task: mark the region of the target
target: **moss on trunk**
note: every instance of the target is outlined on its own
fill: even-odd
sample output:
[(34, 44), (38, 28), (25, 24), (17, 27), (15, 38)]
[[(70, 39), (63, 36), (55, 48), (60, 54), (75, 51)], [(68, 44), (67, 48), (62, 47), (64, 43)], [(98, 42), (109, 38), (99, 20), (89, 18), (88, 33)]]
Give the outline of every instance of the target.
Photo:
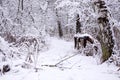
[(104, 61), (108, 60), (111, 55), (110, 51), (109, 53), (109, 48), (104, 44), (101, 45), (102, 49), (102, 54), (103, 52), (101, 59), (101, 63), (106, 62)]

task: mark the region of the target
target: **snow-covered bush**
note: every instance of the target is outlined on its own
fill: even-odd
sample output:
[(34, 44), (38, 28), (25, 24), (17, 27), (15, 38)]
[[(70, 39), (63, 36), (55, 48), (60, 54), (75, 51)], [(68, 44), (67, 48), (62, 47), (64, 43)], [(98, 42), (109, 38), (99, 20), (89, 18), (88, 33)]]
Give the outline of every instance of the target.
[(8, 42), (3, 39), (5, 38), (0, 37), (0, 46), (1, 44), (0, 49), (0, 62), (4, 62), (11, 58), (12, 56), (11, 52), (11, 48), (9, 46)]
[(14, 36), (9, 32), (6, 32), (0, 35), (6, 40), (4, 41), (7, 41), (8, 43), (12, 43), (16, 42), (16, 37)]
[(26, 35), (28, 36), (22, 36), (18, 39), (14, 45), (15, 46), (17, 47), (19, 52), (20, 52), (22, 56), (25, 61), (22, 66), (22, 67), (26, 68), (27, 66), (27, 68), (36, 67), (37, 63), (38, 57), (40, 54), (40, 52), (47, 50), (47, 45), (48, 47), (47, 42), (45, 38), (45, 35), (44, 37), (42, 36), (43, 37), (37, 36), (30, 35), (32, 36), (28, 35), (30, 36)]

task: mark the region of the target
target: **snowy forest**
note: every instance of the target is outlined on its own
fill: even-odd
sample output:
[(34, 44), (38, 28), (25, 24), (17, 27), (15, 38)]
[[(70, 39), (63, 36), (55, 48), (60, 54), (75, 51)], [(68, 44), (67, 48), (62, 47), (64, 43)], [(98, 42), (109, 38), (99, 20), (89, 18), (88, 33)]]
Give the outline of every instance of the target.
[(0, 0), (0, 80), (120, 80), (120, 0)]

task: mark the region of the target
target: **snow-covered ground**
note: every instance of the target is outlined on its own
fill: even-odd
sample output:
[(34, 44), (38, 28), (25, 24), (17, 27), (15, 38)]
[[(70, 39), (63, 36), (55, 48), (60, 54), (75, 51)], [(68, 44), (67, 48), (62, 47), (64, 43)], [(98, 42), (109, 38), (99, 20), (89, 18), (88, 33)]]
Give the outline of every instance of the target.
[[(36, 72), (32, 69), (24, 69), (19, 66), (17, 68), (13, 68), (12, 70), (4, 75), (0, 76), (0, 80), (120, 80), (120, 72), (116, 70), (119, 69), (113, 65), (109, 65), (106, 63), (99, 65), (97, 59), (93, 57), (90, 57), (84, 56), (80, 54), (76, 55), (73, 57), (62, 62), (57, 66), (59, 67), (55, 67), (41, 66), (42, 65), (53, 65), (66, 58), (77, 53), (77, 52), (73, 47), (73, 42), (68, 42), (64, 40), (62, 40), (55, 38), (51, 38), (50, 46), (49, 47), (48, 51), (47, 51), (40, 53), (39, 58), (37, 66), (41, 68), (40, 69), (38, 72)], [(19, 63), (21, 62), (13, 61), (13, 63)]]

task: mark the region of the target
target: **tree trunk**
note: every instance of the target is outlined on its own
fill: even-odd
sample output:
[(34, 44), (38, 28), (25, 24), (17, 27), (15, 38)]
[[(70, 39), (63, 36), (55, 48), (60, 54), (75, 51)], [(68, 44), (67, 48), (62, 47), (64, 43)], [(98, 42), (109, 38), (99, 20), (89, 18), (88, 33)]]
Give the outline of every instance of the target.
[(2, 6), (2, 0), (0, 0), (0, 6)]
[(20, 0), (18, 0), (18, 13), (20, 10)]
[(56, 11), (56, 15), (57, 19), (58, 29), (59, 37), (61, 38), (63, 35), (62, 27), (61, 26), (61, 22), (60, 22), (57, 10)]
[(79, 19), (79, 14), (77, 14), (76, 25), (76, 33), (81, 33), (81, 24), (79, 20), (80, 18)]
[(18, 13), (21, 9), (22, 11), (24, 6), (23, 5), (23, 0), (18, 0)]
[(111, 56), (113, 52), (114, 42), (112, 34), (111, 26), (108, 19), (108, 11), (106, 5), (105, 7), (105, 2), (101, 0), (96, 0), (94, 3), (95, 7), (95, 10), (99, 16), (97, 20), (99, 25), (100, 30), (97, 36), (98, 41), (101, 43), (102, 51), (103, 55), (102, 53), (101, 62), (102, 63), (107, 60), (108, 60), (110, 56)]
[(21, 8), (23, 11), (24, 6), (23, 5), (23, 0), (21, 2)]
[(62, 37), (63, 35), (63, 34), (60, 21), (57, 21), (58, 25), (58, 27), (59, 37)]

